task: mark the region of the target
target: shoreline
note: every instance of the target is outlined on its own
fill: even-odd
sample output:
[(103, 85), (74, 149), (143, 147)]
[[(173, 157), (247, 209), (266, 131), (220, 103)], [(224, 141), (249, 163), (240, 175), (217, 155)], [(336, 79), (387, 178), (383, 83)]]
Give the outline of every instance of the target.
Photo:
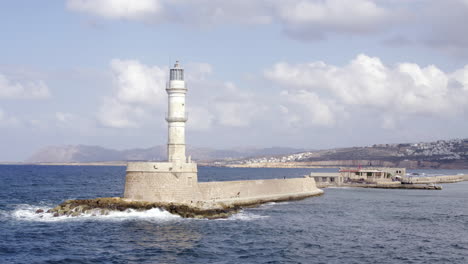
[[(343, 167), (344, 166), (332, 165), (329, 166), (325, 165), (314, 165), (299, 163), (272, 164), (264, 163), (252, 164), (246, 165), (242, 164), (222, 165), (211, 163), (200, 162), (202, 163), (198, 163), (198, 167), (207, 167), (230, 168), (278, 168), (285, 169), (290, 168), (319, 169), (326, 168), (330, 169)], [(44, 162), (0, 162), (0, 166), (5, 165), (30, 166), (116, 166), (121, 167), (126, 166), (130, 162), (135, 162), (133, 161), (113, 161), (109, 162)], [(413, 170), (468, 170), (466, 167), (444, 168), (421, 167), (416, 168), (407, 168)]]

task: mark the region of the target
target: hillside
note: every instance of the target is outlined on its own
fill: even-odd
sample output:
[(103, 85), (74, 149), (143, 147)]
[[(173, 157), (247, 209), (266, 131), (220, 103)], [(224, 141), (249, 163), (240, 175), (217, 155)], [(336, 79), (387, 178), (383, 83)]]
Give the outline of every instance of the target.
[(312, 166), (356, 166), (360, 165), (387, 166), (398, 166), (410, 168), (445, 168), (449, 169), (462, 168), (468, 169), (468, 139), (456, 139), (452, 140), (441, 140), (433, 142), (393, 144), (382, 144), (364, 147), (339, 148), (334, 149), (304, 152), (293, 154), (259, 157), (248, 159), (242, 159), (221, 163), (217, 165), (234, 166), (257, 167), (259, 163), (263, 166), (269, 166), (269, 164), (276, 164), (273, 166), (281, 166), (281, 164), (287, 164), (290, 166), (305, 164)]
[[(306, 165), (311, 166), (331, 166), (329, 167), (366, 165), (381, 166), (398, 166), (411, 168), (468, 169), (468, 139), (456, 139), (452, 140), (441, 140), (433, 142), (390, 144), (382, 144), (363, 147), (338, 148), (325, 150), (307, 151), (291, 148), (243, 148), (222, 150), (209, 148), (187, 147), (187, 155), (191, 155), (193, 160), (206, 165), (246, 167), (293, 167)], [(156, 146), (149, 148), (118, 150), (104, 148), (99, 146), (77, 145), (67, 145), (65, 146), (51, 146), (41, 149), (30, 157), (26, 162), (36, 163), (41, 162), (75, 162), (75, 163), (147, 160), (160, 161), (166, 160), (166, 146)]]

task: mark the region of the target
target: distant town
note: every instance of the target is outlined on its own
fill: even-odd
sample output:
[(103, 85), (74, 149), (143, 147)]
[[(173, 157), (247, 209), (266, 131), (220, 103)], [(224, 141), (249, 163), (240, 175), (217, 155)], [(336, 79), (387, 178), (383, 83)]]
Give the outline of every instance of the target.
[[(433, 142), (390, 144), (377, 144), (365, 147), (360, 147), (342, 148), (326, 150), (310, 151), (285, 155), (267, 156), (233, 160), (227, 161), (218, 161), (216, 165), (242, 165), (249, 166), (257, 164), (300, 163), (304, 163), (310, 165), (323, 165), (327, 166), (342, 165), (373, 165), (385, 165), (400, 166), (405, 165), (411, 168), (423, 167), (444, 168), (468, 168), (468, 139), (454, 139), (450, 140), (440, 140)], [(386, 162), (388, 164), (377, 164)]]

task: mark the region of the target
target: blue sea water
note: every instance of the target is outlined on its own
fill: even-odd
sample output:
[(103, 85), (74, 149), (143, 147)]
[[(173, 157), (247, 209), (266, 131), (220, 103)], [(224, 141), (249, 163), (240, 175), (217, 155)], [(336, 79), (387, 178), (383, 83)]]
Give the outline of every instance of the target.
[[(116, 196), (122, 196), (125, 177), (125, 167), (61, 166), (0, 166), (0, 263), (468, 263), (468, 182), (444, 184), (442, 191), (419, 190), (394, 190), (347, 188), (327, 188), (323, 196), (293, 202), (271, 203), (255, 208), (249, 208), (227, 219), (217, 220), (205, 220), (183, 219), (158, 209), (142, 212), (115, 212), (105, 216), (60, 217), (56, 218), (34, 214), (38, 208), (50, 208), (67, 199), (77, 199)], [(200, 167), (199, 176), (201, 181), (295, 177), (310, 173), (311, 169), (240, 169)], [(416, 171), (429, 174), (456, 174), (468, 171)]]

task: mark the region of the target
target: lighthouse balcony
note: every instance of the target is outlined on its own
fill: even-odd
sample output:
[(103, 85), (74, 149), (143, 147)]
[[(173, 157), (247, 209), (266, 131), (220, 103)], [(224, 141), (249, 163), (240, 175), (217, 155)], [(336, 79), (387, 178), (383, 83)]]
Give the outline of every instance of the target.
[(166, 114), (166, 117), (165, 118), (167, 122), (185, 122), (188, 120), (188, 116), (189, 115), (185, 114), (182, 116), (170, 116)]
[(172, 80), (168, 82), (167, 81), (166, 87), (166, 91), (177, 91), (179, 90), (185, 92), (187, 91), (187, 87), (184, 81), (176, 80)]

